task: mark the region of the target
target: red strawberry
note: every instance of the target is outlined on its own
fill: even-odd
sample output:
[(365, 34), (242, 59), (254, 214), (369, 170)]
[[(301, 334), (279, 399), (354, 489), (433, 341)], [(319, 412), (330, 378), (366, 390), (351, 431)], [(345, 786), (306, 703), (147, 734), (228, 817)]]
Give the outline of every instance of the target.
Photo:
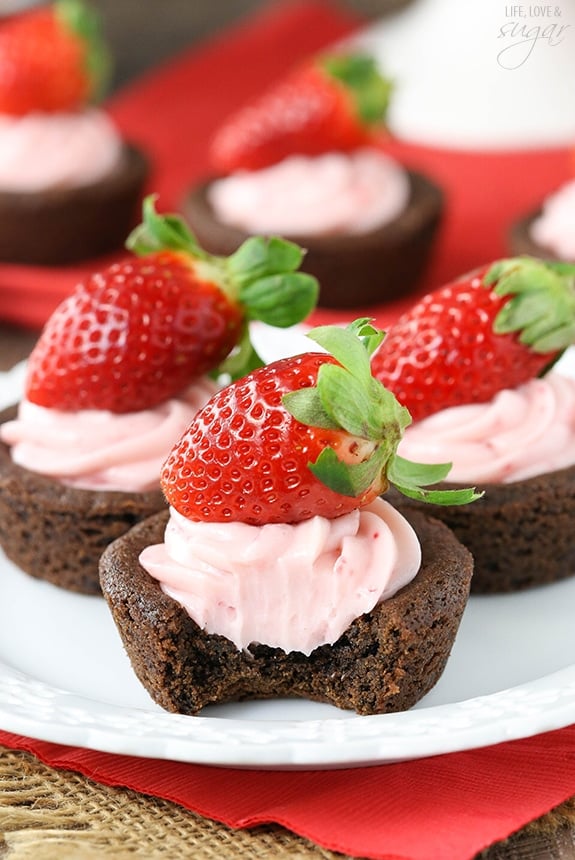
[(63, 410), (98, 409), (121, 413), (152, 407), (184, 389), (194, 378), (217, 367), (238, 345), (226, 368), (232, 375), (261, 364), (249, 341), (247, 321), (254, 318), (284, 328), (304, 319), (314, 306), (318, 289), (315, 278), (295, 271), (303, 257), (300, 247), (279, 239), (249, 238), (230, 258), (212, 257), (202, 250), (181, 220), (173, 215), (161, 216), (156, 213), (152, 197), (144, 202), (144, 223), (128, 238), (129, 247), (145, 256), (128, 258), (90, 276), (54, 311), (30, 357), (25, 396), (35, 404)]
[(315, 155), (334, 150), (350, 151), (372, 141), (375, 127), (381, 128), (389, 101), (391, 86), (378, 72), (374, 60), (362, 55), (334, 55), (316, 58), (301, 65), (251, 103), (230, 116), (214, 137), (210, 150), (211, 165), (219, 173), (227, 173), (243, 169), (251, 170), (268, 166), (294, 154)]
[(546, 263), (533, 258), (523, 257), (499, 261), (469, 274), (427, 295), (393, 325), (372, 360), (372, 372), (408, 409), (416, 422), (440, 410), (463, 403), (486, 402), (502, 389), (516, 387), (544, 373), (575, 339), (575, 266)]
[(55, 112), (75, 110), (99, 95), (108, 71), (109, 59), (101, 38), (98, 15), (80, 0), (60, 0), (52, 5), (35, 9), (10, 18), (0, 25), (0, 113), (22, 115), (35, 111)]
[(445, 493), (421, 490), (420, 484), (434, 483), (446, 476), (449, 466), (425, 467), (410, 463), (395, 455), (404, 427), (411, 422), (407, 411), (370, 375), (369, 352), (381, 337), (360, 319), (346, 330), (333, 327), (318, 328), (309, 336), (334, 353), (308, 353), (276, 362), (256, 370), (217, 393), (199, 413), (173, 449), (162, 470), (161, 483), (168, 503), (190, 520), (218, 522), (239, 521), (255, 525), (301, 521), (317, 515), (333, 518), (365, 505), (387, 489), (390, 480), (409, 495), (437, 502), (448, 499), (452, 504), (468, 502), (476, 496), (468, 490)]

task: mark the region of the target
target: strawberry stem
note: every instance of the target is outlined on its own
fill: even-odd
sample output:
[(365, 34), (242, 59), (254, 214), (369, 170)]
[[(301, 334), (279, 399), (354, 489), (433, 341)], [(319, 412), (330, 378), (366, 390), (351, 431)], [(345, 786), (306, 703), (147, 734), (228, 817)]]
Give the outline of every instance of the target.
[(426, 486), (444, 480), (452, 464), (433, 465), (414, 463), (398, 456), (397, 449), (405, 428), (412, 422), (409, 413), (383, 385), (372, 376), (369, 357), (385, 334), (371, 326), (366, 319), (359, 319), (344, 329), (332, 325), (313, 329), (308, 336), (328, 351), (339, 362), (321, 364), (315, 387), (300, 389), (284, 395), (283, 403), (292, 416), (305, 425), (330, 430), (343, 430), (358, 440), (369, 453), (361, 462), (347, 463), (340, 460), (332, 448), (326, 447), (314, 463), (307, 464), (315, 476), (334, 491), (347, 496), (360, 497), (375, 485), (383, 493), (392, 482), (400, 492), (409, 497), (437, 504), (465, 504), (481, 497), (474, 489), (446, 490), (427, 490)]
[(138, 256), (144, 256), (151, 253), (166, 250), (184, 251), (199, 259), (208, 260), (209, 256), (199, 245), (196, 238), (180, 216), (173, 214), (160, 215), (155, 208), (155, 202), (158, 195), (153, 194), (147, 196), (143, 203), (143, 221), (130, 234), (125, 242), (126, 247)]
[(239, 379), (265, 364), (257, 352), (251, 341), (249, 331), (249, 327), (245, 324), (241, 339), (234, 349), (212, 374), (213, 378), (219, 379), (223, 376), (227, 376), (232, 381)]

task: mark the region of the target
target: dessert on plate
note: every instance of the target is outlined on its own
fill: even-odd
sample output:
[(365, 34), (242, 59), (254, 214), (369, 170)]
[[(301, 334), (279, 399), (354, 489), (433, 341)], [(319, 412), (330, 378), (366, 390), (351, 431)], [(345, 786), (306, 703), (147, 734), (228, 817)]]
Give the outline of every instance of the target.
[(462, 489), (445, 494), (424, 487), (447, 473), (447, 467), (412, 464), (396, 456), (397, 444), (410, 416), (370, 374), (369, 353), (380, 337), (363, 319), (344, 329), (325, 327), (309, 335), (328, 352), (310, 352), (268, 364), (222, 389), (200, 410), (163, 465), (161, 483), (171, 509), (143, 521), (108, 547), (100, 562), (101, 585), (135, 671), (156, 702), (168, 710), (192, 715), (209, 703), (290, 695), (324, 701), (365, 714), (408, 709), (438, 681), (448, 658), (468, 596), (473, 564), (471, 555), (442, 523), (417, 512), (406, 516), (379, 497), (390, 482), (420, 498), (464, 504), (477, 497), (473, 490)]
[(575, 512), (575, 381), (551, 368), (575, 338), (575, 269), (526, 257), (502, 260), (473, 272), (425, 297), (394, 324), (372, 361), (373, 373), (410, 411), (415, 422), (406, 431), (398, 450), (404, 457), (452, 463), (448, 487), (475, 481), (485, 492), (481, 500), (467, 509), (448, 506), (435, 509), (433, 514), (447, 523), (475, 557), (472, 592), (509, 592), (558, 580), (575, 574), (575, 546), (572, 523)]
[(286, 235), (307, 249), (303, 267), (320, 279), (320, 305), (339, 308), (365, 306), (399, 297), (415, 288), (427, 261), (442, 215), (443, 195), (435, 183), (418, 172), (405, 168), (385, 152), (380, 141), (392, 85), (379, 74), (372, 57), (334, 53), (310, 59), (225, 121), (212, 140), (209, 153), (212, 175), (190, 191), (183, 203), (183, 210), (202, 242), (215, 253), (231, 253), (251, 232)]
[(135, 221), (148, 170), (147, 158), (137, 146), (123, 139), (107, 113), (96, 106), (105, 86), (109, 60), (96, 11), (81, 0), (56, 0), (56, 2), (16, 14), (0, 22), (0, 261), (54, 265), (90, 258), (120, 248)]
[(318, 288), (312, 276), (297, 272), (302, 251), (290, 242), (253, 238), (228, 260), (206, 255), (178, 217), (156, 213), (152, 197), (145, 199), (144, 220), (127, 241), (135, 253), (91, 275), (52, 313), (30, 357), (23, 400), (0, 415), (0, 541), (7, 556), (27, 573), (67, 589), (90, 594), (99, 594), (98, 560), (105, 546), (141, 519), (166, 507), (159, 483), (160, 467), (174, 442), (218, 386), (207, 375), (219, 367), (232, 374), (257, 365), (258, 358), (250, 343), (248, 320), (256, 317), (272, 325), (288, 326), (304, 318), (313, 307)]
[(575, 180), (574, 178), (557, 189), (544, 200), (541, 208), (518, 221), (511, 229), (510, 242), (512, 254), (526, 254), (546, 259), (570, 262), (575, 262)]

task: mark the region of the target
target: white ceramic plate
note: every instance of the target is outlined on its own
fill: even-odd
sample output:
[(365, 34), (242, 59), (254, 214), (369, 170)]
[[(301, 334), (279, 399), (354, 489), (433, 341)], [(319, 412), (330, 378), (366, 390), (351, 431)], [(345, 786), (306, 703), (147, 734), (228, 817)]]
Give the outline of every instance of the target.
[[(434, 689), (413, 710), (397, 714), (362, 717), (321, 704), (283, 700), (212, 707), (197, 718), (166, 714), (153, 703), (134, 676), (103, 599), (71, 594), (26, 576), (0, 554), (0, 729), (41, 739), (109, 752), (217, 765), (265, 768), (338, 767), (384, 763), (480, 747), (560, 728), (575, 722), (575, 631), (572, 608), (575, 603), (575, 579), (515, 595), (470, 598), (446, 671)], [(0, 376), (0, 404), (15, 400), (23, 375), (20, 369)], [(562, 364), (571, 373), (575, 362), (573, 353)]]

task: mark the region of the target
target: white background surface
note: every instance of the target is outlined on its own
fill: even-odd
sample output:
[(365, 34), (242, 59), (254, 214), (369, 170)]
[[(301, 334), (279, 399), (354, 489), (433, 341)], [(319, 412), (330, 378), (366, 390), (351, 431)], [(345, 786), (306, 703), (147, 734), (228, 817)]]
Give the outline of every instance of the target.
[(553, 4), (527, 2), (507, 3), (502, 0), (414, 0), (408, 7), (371, 27), (358, 40), (376, 55), (382, 68), (396, 83), (389, 119), (392, 131), (398, 136), (414, 142), (458, 148), (525, 148), (543, 146), (575, 145), (575, 0), (559, 0)]

